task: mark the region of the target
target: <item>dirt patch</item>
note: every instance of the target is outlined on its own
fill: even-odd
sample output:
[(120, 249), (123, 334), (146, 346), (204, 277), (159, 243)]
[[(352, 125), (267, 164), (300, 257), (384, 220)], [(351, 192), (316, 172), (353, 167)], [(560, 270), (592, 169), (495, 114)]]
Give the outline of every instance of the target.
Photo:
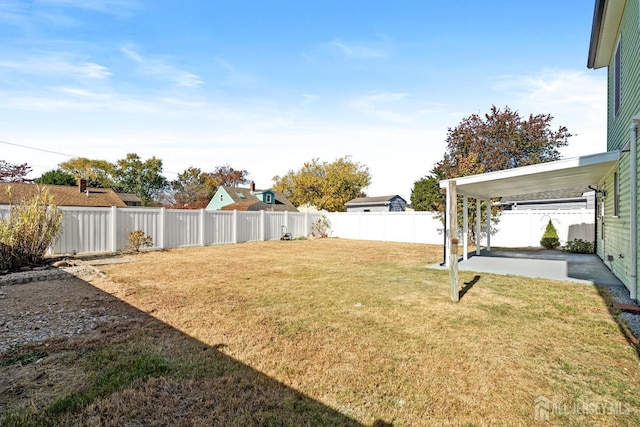
[(139, 326), (142, 319), (135, 309), (120, 303), (110, 295), (92, 286), (87, 282), (98, 278), (98, 272), (91, 268), (77, 266), (70, 269), (60, 271), (55, 275), (60, 279), (40, 281), (36, 278), (28, 283), (24, 283), (0, 284), (0, 379), (0, 413), (11, 407), (25, 406), (40, 407), (55, 397), (74, 392), (84, 385), (84, 375), (83, 368), (73, 363), (78, 353), (92, 347), (95, 343), (120, 339)]

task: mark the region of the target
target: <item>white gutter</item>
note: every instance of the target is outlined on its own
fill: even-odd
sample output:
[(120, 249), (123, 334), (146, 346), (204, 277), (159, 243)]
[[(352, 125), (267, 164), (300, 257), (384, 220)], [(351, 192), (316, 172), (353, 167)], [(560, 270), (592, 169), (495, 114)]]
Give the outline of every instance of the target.
[(636, 301), (637, 297), (637, 147), (638, 125), (640, 122), (640, 114), (632, 119), (632, 124), (630, 128), (630, 234), (631, 267), (630, 276), (630, 298)]

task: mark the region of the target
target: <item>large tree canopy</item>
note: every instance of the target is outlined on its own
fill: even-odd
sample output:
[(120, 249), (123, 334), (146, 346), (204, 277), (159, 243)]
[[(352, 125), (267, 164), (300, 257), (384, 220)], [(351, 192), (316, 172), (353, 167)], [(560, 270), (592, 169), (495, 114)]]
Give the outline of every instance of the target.
[(217, 188), (217, 184), (209, 174), (204, 172), (199, 168), (193, 167), (189, 167), (177, 176), (177, 179), (171, 182), (175, 203), (175, 207), (182, 208), (201, 208), (205, 207), (213, 196)]
[(169, 184), (167, 180), (162, 174), (163, 167), (162, 161), (154, 156), (144, 161), (136, 153), (130, 153), (123, 159), (117, 160), (114, 173), (115, 181), (115, 185), (114, 189), (121, 192), (132, 193), (138, 196), (142, 201), (143, 206), (148, 206), (153, 200), (157, 200), (159, 195), (168, 188)]
[(414, 183), (414, 187), (411, 191), (410, 199), (412, 208), (417, 211), (439, 211), (442, 209), (441, 204), (441, 196), (438, 190), (438, 182), (436, 178), (432, 176), (424, 177)]
[(248, 177), (249, 173), (245, 170), (237, 170), (227, 164), (228, 165), (219, 166), (215, 167), (214, 171), (208, 174), (213, 181), (215, 182), (217, 186), (226, 186), (237, 187), (241, 184), (246, 184), (249, 182)]
[[(442, 210), (444, 203), (444, 197), (438, 186), (440, 180), (507, 169), (558, 160), (561, 156), (559, 149), (567, 144), (571, 135), (565, 126), (561, 126), (554, 130), (551, 126), (553, 118), (550, 114), (529, 115), (528, 119), (523, 119), (518, 112), (506, 107), (502, 109), (492, 106), (489, 114), (482, 115), (474, 114), (465, 118), (454, 128), (448, 128), (446, 140), (447, 148), (442, 160), (436, 163), (430, 174), (415, 182), (410, 201), (416, 210)], [(470, 207), (470, 233), (475, 235), (475, 208), (473, 203)]]
[(54, 169), (56, 170), (51, 170), (44, 173), (38, 178), (33, 181), (38, 184), (61, 185), (71, 186), (76, 185), (77, 179), (71, 174), (60, 169)]
[(502, 110), (493, 105), (489, 114), (482, 116), (475, 114), (463, 119), (457, 127), (448, 129), (446, 141), (447, 149), (443, 159), (437, 163), (432, 172), (438, 179), (444, 179), (508, 169), (523, 166), (552, 161), (560, 159), (559, 148), (566, 146), (571, 135), (564, 125), (555, 130), (551, 129), (552, 116), (548, 114), (531, 115), (525, 120), (516, 112), (507, 107)]
[(144, 161), (136, 153), (130, 153), (123, 159), (117, 160), (115, 164), (104, 160), (96, 160), (84, 158), (75, 158), (60, 164), (59, 168), (75, 177), (87, 179), (87, 187), (96, 187), (111, 188), (115, 191), (136, 194), (142, 201), (143, 206), (147, 206), (153, 201), (159, 199), (164, 190), (168, 188), (168, 182), (162, 174), (162, 160), (152, 157)]
[(220, 185), (236, 187), (249, 182), (248, 177), (249, 173), (245, 170), (235, 169), (227, 164), (222, 166), (216, 166), (213, 172), (203, 172), (200, 168), (192, 167), (185, 169), (182, 173), (178, 174), (177, 179), (171, 182), (171, 186), (176, 208), (202, 208), (206, 206), (214, 195)]
[(59, 169), (72, 175), (76, 178), (86, 178), (88, 187), (101, 188), (113, 188), (115, 184), (114, 176), (115, 172), (115, 165), (105, 160), (97, 160), (85, 158), (75, 158), (59, 164)]
[(284, 177), (276, 176), (272, 179), (275, 183), (273, 189), (284, 193), (294, 205), (299, 206), (305, 204), (309, 204), (321, 209), (333, 212), (346, 210), (345, 203), (354, 198), (366, 196), (363, 190), (372, 182), (368, 167), (352, 161), (348, 155), (331, 163), (321, 162), (316, 158), (309, 162), (304, 163), (303, 167), (297, 171), (290, 170)]

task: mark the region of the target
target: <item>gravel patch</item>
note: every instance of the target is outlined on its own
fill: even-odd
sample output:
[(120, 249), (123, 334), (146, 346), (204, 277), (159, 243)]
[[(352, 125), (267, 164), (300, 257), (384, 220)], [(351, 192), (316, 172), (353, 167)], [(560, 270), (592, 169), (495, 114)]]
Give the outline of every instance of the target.
[(4, 352), (23, 345), (40, 342), (53, 338), (66, 338), (96, 330), (105, 325), (123, 319), (122, 315), (114, 315), (110, 306), (105, 303), (105, 294), (93, 288), (86, 286), (86, 282), (98, 276), (105, 277), (105, 273), (86, 263), (74, 261), (71, 265), (59, 268), (49, 267), (2, 275), (0, 277), (0, 353)]
[[(626, 304), (638, 306), (638, 302), (633, 300), (629, 296), (629, 291), (623, 286), (612, 286), (608, 288), (614, 301), (621, 304)], [(626, 322), (629, 328), (637, 338), (640, 338), (640, 315), (626, 312), (621, 312), (618, 316)]]
[(37, 267), (29, 271), (16, 272), (8, 274), (4, 274), (0, 275), (0, 286), (7, 285), (28, 283), (38, 281), (63, 280), (67, 280), (76, 277), (84, 277), (94, 275), (98, 275), (102, 277), (106, 277), (105, 273), (89, 264), (82, 261), (75, 260), (67, 267), (53, 267), (49, 266)]
[(43, 341), (52, 338), (64, 338), (95, 330), (106, 323), (122, 319), (119, 317), (108, 315), (106, 307), (86, 309), (71, 312), (58, 307), (58, 303), (53, 302), (43, 307), (38, 307), (33, 311), (27, 311), (18, 316), (0, 321), (0, 335), (3, 339), (0, 343), (0, 353), (19, 346)]

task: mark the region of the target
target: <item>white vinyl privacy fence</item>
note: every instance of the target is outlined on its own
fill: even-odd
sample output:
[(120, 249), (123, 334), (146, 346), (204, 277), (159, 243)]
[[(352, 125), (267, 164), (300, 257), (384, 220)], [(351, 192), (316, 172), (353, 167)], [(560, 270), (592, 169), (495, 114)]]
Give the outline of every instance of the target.
[[(366, 212), (357, 212), (353, 213), (334, 213), (326, 214), (332, 225), (332, 236), (353, 239), (435, 244), (444, 244), (443, 225), (436, 213), (428, 212)], [(498, 221), (491, 224), (491, 245), (495, 247), (539, 247), (541, 238), (550, 219), (557, 230), (562, 244), (577, 238), (593, 242), (595, 237), (595, 214), (593, 209), (570, 210), (559, 209), (557, 210), (531, 210), (503, 211)], [(481, 235), (486, 237), (486, 230), (483, 225)]]
[[(155, 248), (162, 249), (272, 240), (280, 239), (285, 228), (293, 237), (310, 235), (313, 223), (324, 214), (318, 213), (215, 211), (199, 210), (175, 210), (160, 208), (97, 208), (59, 207), (64, 214), (61, 237), (50, 251), (54, 254), (114, 252), (126, 248), (128, 232), (141, 230), (151, 237)], [(436, 214), (428, 212), (370, 212), (366, 213), (324, 213), (331, 223), (330, 236), (351, 239), (434, 244), (443, 244), (443, 226)], [(491, 244), (495, 247), (538, 247), (547, 222), (551, 219), (558, 231), (562, 243), (577, 238), (589, 241), (594, 241), (594, 210), (542, 210), (504, 211), (491, 233)], [(0, 206), (0, 218), (8, 214), (7, 206)]]

